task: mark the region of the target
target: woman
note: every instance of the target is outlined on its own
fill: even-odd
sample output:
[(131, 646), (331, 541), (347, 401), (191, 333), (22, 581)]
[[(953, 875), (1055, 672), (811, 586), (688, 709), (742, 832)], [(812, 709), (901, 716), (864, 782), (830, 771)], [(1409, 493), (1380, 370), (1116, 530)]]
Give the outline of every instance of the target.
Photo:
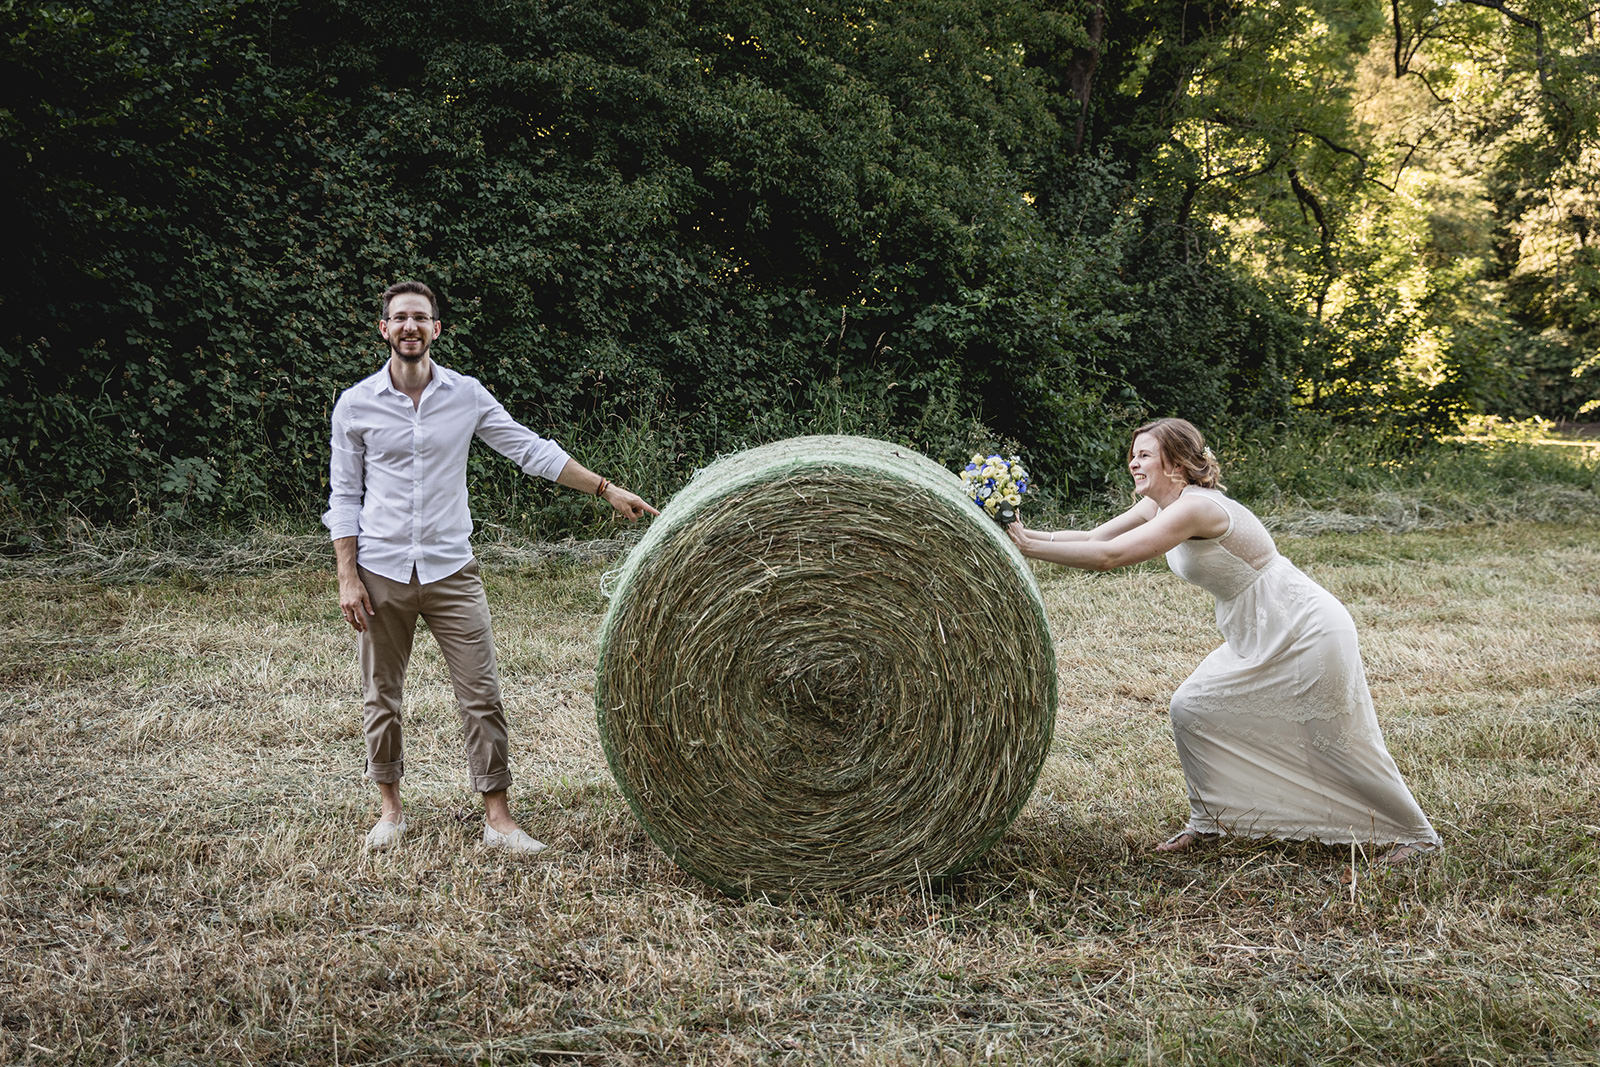
[(1393, 864), (1438, 847), (1440, 839), (1412, 796), (1383, 743), (1361, 662), (1353, 620), (1340, 602), (1278, 553), (1269, 534), (1254, 514), (1219, 490), (1219, 466), (1196, 427), (1182, 419), (1159, 419), (1136, 430), (1128, 459), (1138, 501), (1123, 514), (1090, 531), (1033, 532), (1014, 522), (1008, 530), (1024, 556), (1096, 571), (1137, 563), (1165, 553), (1173, 572), (1216, 596), (1216, 618), (1226, 642), (1210, 654), (1171, 698), (1171, 719), (1192, 808), (1184, 829), (1156, 847), (1158, 851), (1182, 851), (1219, 834), (1396, 845), (1387, 858)]

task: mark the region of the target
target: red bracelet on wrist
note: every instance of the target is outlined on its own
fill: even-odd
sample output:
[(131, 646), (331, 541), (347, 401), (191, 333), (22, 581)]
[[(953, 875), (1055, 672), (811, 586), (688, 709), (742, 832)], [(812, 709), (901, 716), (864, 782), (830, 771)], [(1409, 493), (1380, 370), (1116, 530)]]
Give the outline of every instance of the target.
[(598, 497), (602, 496), (611, 483), (606, 478), (602, 477), (598, 486), (594, 493), (594, 495)]

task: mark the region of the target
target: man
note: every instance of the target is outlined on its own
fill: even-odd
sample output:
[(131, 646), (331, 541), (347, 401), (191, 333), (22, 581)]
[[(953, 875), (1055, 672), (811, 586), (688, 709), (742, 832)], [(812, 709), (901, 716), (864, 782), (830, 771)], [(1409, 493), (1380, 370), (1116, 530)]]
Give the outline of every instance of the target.
[(468, 449), (475, 435), (527, 472), (604, 498), (618, 514), (630, 520), (658, 512), (638, 496), (581, 466), (557, 444), (518, 424), (478, 381), (434, 363), (429, 348), (443, 331), (434, 294), (424, 283), (406, 280), (384, 291), (378, 329), (391, 351), (385, 367), (340, 395), (332, 416), (329, 509), (323, 517), (335, 547), (341, 612), (356, 633), (364, 686), (365, 773), (379, 786), (381, 815), (365, 838), (369, 850), (397, 845), (407, 828), (399, 792), (404, 769), (400, 710), (404, 677), (419, 616), (426, 620), (446, 660), (461, 713), (471, 785), (484, 796), (484, 844), (527, 856), (546, 847), (515, 823), (508, 805), (507, 733), (487, 602), (471, 546), (466, 474)]

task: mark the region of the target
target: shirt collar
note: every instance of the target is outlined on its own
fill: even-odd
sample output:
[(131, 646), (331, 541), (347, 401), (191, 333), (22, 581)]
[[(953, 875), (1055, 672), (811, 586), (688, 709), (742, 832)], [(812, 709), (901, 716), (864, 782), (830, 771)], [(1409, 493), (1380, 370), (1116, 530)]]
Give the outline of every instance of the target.
[[(434, 374), (424, 392), (433, 388), (446, 389), (454, 387), (461, 377), (459, 374), (435, 362), (433, 366)], [(388, 370), (387, 359), (383, 366), (368, 379), (372, 392), (376, 395), (388, 391), (400, 396), (405, 395), (393, 386)]]

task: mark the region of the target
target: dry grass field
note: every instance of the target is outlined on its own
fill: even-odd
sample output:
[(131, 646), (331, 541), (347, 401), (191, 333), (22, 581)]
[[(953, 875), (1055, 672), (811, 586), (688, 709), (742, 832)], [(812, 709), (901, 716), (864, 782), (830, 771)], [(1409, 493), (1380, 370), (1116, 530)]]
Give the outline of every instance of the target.
[(521, 863), (481, 849), (448, 681), (431, 641), (420, 639), (409, 692), (407, 801), (411, 832), (396, 854), (362, 853), (376, 794), (364, 781), (353, 640), (340, 626), (324, 547), (252, 571), (201, 566), (108, 581), (65, 560), (10, 567), (0, 587), (0, 1064), (738, 1064), (1600, 1063), (1600, 535), (1589, 521), (1292, 537), (1282, 548), (1352, 608), (1390, 750), (1448, 845), (1425, 863), (1388, 871), (1362, 850), (1241, 841), (1170, 858), (1149, 849), (1180, 824), (1187, 804), (1164, 710), (1170, 692), (1217, 639), (1207, 598), (1155, 565), (1104, 575), (1040, 572), (1060, 659), (1061, 702), (1054, 745), (1032, 799), (996, 849), (954, 881), (859, 898), (731, 901), (684, 876), (645, 838), (610, 778), (596, 736), (591, 691), (604, 562), (536, 554), (485, 556), (513, 734), (514, 812), (552, 851)]

